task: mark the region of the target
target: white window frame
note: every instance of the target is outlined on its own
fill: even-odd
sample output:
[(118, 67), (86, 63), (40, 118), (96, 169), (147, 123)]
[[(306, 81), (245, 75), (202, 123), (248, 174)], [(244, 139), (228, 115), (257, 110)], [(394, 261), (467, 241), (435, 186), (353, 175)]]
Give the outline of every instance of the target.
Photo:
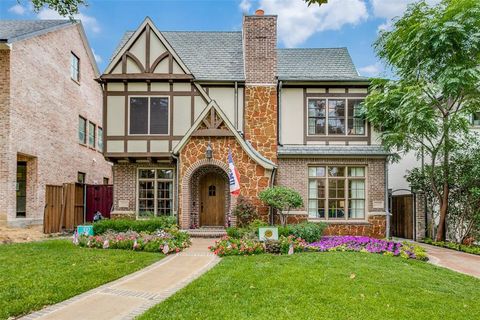
[[(365, 126), (363, 135), (353, 134), (348, 134), (348, 121), (349, 117), (348, 108), (348, 104), (349, 100), (360, 100), (364, 101), (366, 97), (328, 97), (317, 96), (313, 97), (307, 97), (305, 114), (306, 112), (306, 129), (307, 137), (323, 137), (327, 136), (336, 137), (368, 137), (368, 123), (365, 119), (364, 122)], [(326, 100), (325, 121), (326, 121), (325, 134), (309, 134), (309, 100)], [(329, 134), (329, 117), (328, 112), (329, 100), (345, 100), (345, 134)]]
[[(329, 164), (318, 164), (312, 163), (307, 166), (307, 202), (306, 209), (308, 220), (316, 221), (335, 222), (361, 222), (368, 221), (368, 205), (369, 201), (368, 184), (368, 165), (364, 164), (351, 164), (347, 165)], [(329, 199), (329, 179), (341, 179), (345, 181), (345, 218), (329, 218), (329, 208), (328, 203)], [(349, 212), (349, 200), (351, 200), (349, 196), (349, 180), (365, 180), (364, 217), (362, 218), (348, 218)], [(310, 179), (315, 180), (325, 179), (325, 218), (315, 217), (310, 217), (310, 200), (316, 200), (319, 198), (310, 198)], [(329, 177), (328, 172), (328, 167), (341, 167), (345, 168), (345, 176), (341, 177)], [(311, 177), (309, 173), (309, 169), (315, 167), (325, 167), (325, 177)], [(364, 177), (350, 177), (348, 174), (349, 168), (360, 168), (358, 167), (364, 168)]]
[[(73, 52), (71, 52), (70, 65), (70, 75), (71, 79), (77, 82), (80, 82), (80, 58)], [(73, 62), (74, 60), (77, 62), (76, 69), (74, 69)]]
[[(128, 136), (168, 136), (170, 135), (171, 125), (170, 121), (171, 117), (171, 97), (167, 95), (130, 95), (132, 96), (128, 96), (128, 117), (127, 121), (128, 121), (127, 125), (128, 127)], [(167, 98), (168, 104), (168, 108), (167, 106), (168, 111), (167, 132), (166, 134), (150, 134), (150, 102), (151, 98)], [(131, 98), (148, 98), (148, 104), (147, 131), (149, 131), (145, 134), (131, 134), (130, 131), (130, 108)]]
[[(167, 180), (172, 182), (172, 205), (171, 216), (176, 216), (176, 172), (175, 167), (167, 167), (164, 166), (160, 167), (141, 167), (137, 168), (136, 177), (136, 219), (148, 219), (151, 217), (143, 217), (139, 215), (139, 201), (140, 181), (154, 181), (154, 217), (159, 217), (157, 212), (158, 208), (157, 188), (157, 182), (160, 181), (167, 181)], [(172, 170), (172, 179), (157, 179), (157, 170)], [(140, 178), (140, 170), (155, 170), (155, 177), (152, 179)]]

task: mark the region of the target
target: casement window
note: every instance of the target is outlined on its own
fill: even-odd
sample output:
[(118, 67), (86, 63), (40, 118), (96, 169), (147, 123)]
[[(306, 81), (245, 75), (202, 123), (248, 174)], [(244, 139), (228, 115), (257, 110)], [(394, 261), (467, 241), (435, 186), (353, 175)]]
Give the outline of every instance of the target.
[(327, 220), (352, 220), (365, 218), (366, 189), (365, 178), (366, 168), (357, 166), (313, 166), (308, 168), (308, 173), (309, 177), (308, 184), (308, 210), (309, 218), (315, 218)]
[(97, 147), (100, 152), (103, 152), (103, 129), (100, 127), (99, 126), (97, 130), (98, 134), (97, 143)]
[(80, 71), (79, 67), (80, 61), (78, 57), (72, 52), (71, 55), (71, 79), (72, 79), (78, 82), (80, 79)]
[(472, 114), (472, 125), (476, 127), (480, 127), (480, 112), (476, 112)]
[(360, 113), (360, 107), (363, 100), (357, 99), (315, 98), (308, 98), (308, 135), (330, 135), (334, 136), (357, 135), (365, 135), (366, 122)]
[(79, 143), (84, 144), (86, 144), (86, 135), (87, 127), (86, 129), (87, 120), (84, 118), (80, 116), (79, 115), (78, 133), (78, 139)]
[(139, 217), (150, 217), (164, 215), (173, 215), (173, 187), (174, 175), (172, 169), (153, 169), (138, 169), (138, 211)]
[(96, 138), (96, 125), (93, 123), (89, 121), (88, 134), (88, 143), (90, 147), (95, 148)]
[(86, 173), (81, 172), (77, 172), (77, 182), (81, 184), (85, 184), (86, 182)]
[(169, 133), (169, 102), (168, 97), (131, 97), (129, 107), (129, 134), (134, 135), (142, 135), (146, 134), (159, 135), (165, 135)]

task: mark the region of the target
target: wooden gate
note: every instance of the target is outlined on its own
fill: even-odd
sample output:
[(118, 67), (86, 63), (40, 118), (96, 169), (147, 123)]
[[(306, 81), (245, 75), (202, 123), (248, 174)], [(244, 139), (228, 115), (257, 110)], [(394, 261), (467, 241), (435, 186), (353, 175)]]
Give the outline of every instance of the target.
[(76, 183), (69, 183), (62, 186), (47, 185), (46, 188), (44, 219), (44, 233), (56, 233), (65, 230), (71, 231), (78, 225), (84, 223), (84, 211), (85, 207), (84, 200), (84, 185)]
[(413, 194), (409, 194), (407, 195), (392, 195), (391, 198), (391, 232), (392, 236), (401, 238), (410, 239), (414, 239), (414, 205), (415, 203)]
[(113, 185), (86, 185), (86, 221), (92, 223), (95, 212), (99, 211), (104, 218), (110, 218), (110, 214), (113, 203)]

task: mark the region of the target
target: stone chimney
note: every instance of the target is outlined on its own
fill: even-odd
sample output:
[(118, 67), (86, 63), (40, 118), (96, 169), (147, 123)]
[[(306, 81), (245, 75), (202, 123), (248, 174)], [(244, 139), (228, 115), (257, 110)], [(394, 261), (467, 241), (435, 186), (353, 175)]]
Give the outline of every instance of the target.
[(277, 71), (277, 16), (273, 15), (265, 15), (263, 10), (257, 10), (254, 15), (250, 15), (244, 16), (243, 23), (243, 33), (244, 61), (246, 81), (245, 88), (245, 111), (244, 115), (245, 131), (245, 137), (257, 151), (267, 158), (275, 162), (277, 158), (277, 83), (276, 75)]

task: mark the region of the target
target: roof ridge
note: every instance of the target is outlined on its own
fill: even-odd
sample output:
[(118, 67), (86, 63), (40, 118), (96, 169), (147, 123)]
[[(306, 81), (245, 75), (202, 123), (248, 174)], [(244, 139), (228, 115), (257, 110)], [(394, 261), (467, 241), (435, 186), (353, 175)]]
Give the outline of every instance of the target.
[(311, 47), (309, 48), (277, 48), (277, 50), (291, 51), (298, 50), (310, 50), (323, 49), (321, 50), (330, 49), (349, 49), (346, 47)]

